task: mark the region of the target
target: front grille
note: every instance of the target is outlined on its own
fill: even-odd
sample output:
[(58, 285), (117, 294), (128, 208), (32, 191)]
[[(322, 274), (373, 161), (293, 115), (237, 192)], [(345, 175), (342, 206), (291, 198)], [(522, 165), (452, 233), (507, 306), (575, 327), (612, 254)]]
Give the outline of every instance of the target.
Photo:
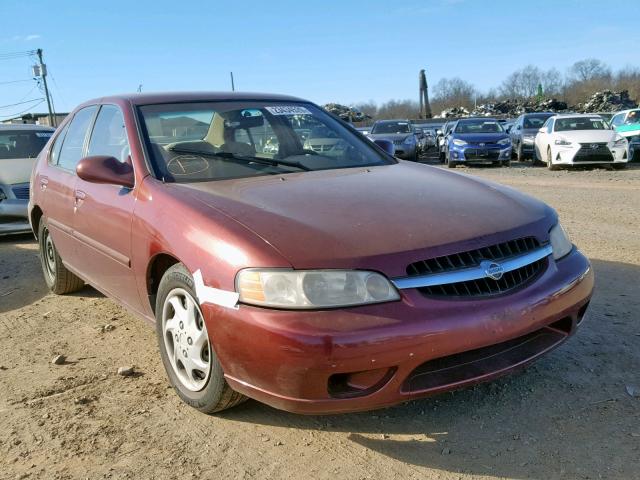
[(12, 189), (13, 193), (17, 199), (29, 200), (29, 187), (28, 183), (23, 185), (13, 186)]
[(402, 145), (404, 141), (405, 140), (393, 140), (393, 144), (396, 145)]
[(464, 156), (466, 160), (496, 160), (499, 158), (500, 152), (498, 149), (484, 149), (480, 148), (478, 149), (472, 148), (468, 148), (464, 150)]
[[(478, 249), (429, 259), (410, 264), (407, 268), (408, 277), (445, 273), (468, 268), (478, 267), (483, 260), (498, 261), (522, 255), (541, 247), (540, 243), (535, 237), (527, 237), (513, 240)], [(506, 293), (524, 286), (532, 281), (541, 274), (546, 265), (546, 257), (519, 268), (506, 273), (498, 280), (494, 280), (488, 277), (474, 280), (436, 285), (417, 288), (423, 295), (431, 297), (482, 297)]]
[(606, 143), (598, 142), (591, 143), (580, 143), (581, 147), (574, 157), (573, 161), (578, 162), (582, 161), (587, 162), (612, 162), (614, 159)]

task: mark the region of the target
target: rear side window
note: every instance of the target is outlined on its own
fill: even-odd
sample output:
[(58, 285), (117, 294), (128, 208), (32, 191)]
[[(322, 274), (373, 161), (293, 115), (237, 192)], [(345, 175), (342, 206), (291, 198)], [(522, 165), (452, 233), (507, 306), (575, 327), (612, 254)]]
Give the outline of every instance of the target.
[(96, 106), (89, 106), (78, 111), (74, 116), (67, 130), (58, 158), (57, 165), (68, 170), (75, 170), (76, 165), (82, 157), (84, 141), (86, 136), (87, 130), (89, 126), (97, 108)]
[(87, 155), (104, 155), (111, 156), (123, 163), (127, 162), (130, 151), (125, 128), (123, 115), (119, 107), (112, 105), (103, 105), (99, 112), (91, 135)]
[(49, 158), (49, 162), (52, 166), (57, 164), (61, 149), (69, 124), (67, 124), (63, 129), (57, 136), (51, 149), (51, 153)]

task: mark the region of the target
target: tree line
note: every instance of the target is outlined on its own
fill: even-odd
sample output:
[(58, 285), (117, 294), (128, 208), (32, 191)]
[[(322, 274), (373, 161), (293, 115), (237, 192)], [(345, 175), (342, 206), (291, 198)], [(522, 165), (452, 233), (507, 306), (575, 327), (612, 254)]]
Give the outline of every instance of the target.
[[(627, 67), (614, 72), (606, 63), (593, 57), (575, 62), (564, 74), (555, 68), (544, 70), (532, 65), (528, 65), (512, 73), (497, 87), (485, 92), (479, 91), (473, 84), (458, 77), (440, 79), (437, 83), (429, 88), (430, 101), (433, 114), (437, 115), (443, 110), (453, 107), (464, 107), (471, 110), (477, 105), (510, 99), (519, 100), (536, 99), (541, 92), (543, 98), (554, 98), (567, 102), (571, 107), (586, 102), (593, 93), (607, 89), (619, 91), (628, 90), (631, 99), (640, 102), (640, 67)], [(419, 118), (419, 104), (417, 100), (405, 100), (391, 100), (379, 105), (372, 101), (360, 103), (354, 106), (373, 118)]]

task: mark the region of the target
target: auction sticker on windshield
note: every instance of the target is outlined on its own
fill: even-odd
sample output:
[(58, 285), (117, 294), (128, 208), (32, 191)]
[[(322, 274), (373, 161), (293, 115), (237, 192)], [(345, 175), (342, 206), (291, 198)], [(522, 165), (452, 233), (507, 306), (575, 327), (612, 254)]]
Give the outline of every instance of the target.
[(274, 115), (311, 115), (311, 112), (303, 106), (286, 105), (282, 106), (268, 106), (264, 108)]

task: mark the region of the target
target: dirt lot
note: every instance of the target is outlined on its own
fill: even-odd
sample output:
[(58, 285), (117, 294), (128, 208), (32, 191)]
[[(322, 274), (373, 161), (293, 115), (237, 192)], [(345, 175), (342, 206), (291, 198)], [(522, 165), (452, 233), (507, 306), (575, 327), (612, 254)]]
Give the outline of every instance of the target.
[[(581, 478), (640, 479), (640, 193), (640, 167), (619, 171), (550, 172), (545, 169), (516, 165), (510, 169), (476, 168), (458, 170), (499, 181), (537, 196), (557, 208), (575, 243), (591, 258), (598, 279), (595, 296), (583, 327), (574, 338), (523, 372), (492, 383), (375, 412), (325, 417), (296, 416), (250, 401), (220, 416), (205, 416), (183, 405), (167, 384), (157, 351), (153, 329), (89, 287), (74, 295), (60, 298), (47, 293), (42, 278), (35, 244), (29, 236), (0, 239), (0, 478), (138, 478), (286, 478), (356, 479)], [(140, 375), (128, 378), (116, 375), (119, 366), (134, 365)], [(65, 365), (52, 365), (51, 359), (59, 353), (69, 357)], [(116, 328), (102, 331), (107, 323)]]

